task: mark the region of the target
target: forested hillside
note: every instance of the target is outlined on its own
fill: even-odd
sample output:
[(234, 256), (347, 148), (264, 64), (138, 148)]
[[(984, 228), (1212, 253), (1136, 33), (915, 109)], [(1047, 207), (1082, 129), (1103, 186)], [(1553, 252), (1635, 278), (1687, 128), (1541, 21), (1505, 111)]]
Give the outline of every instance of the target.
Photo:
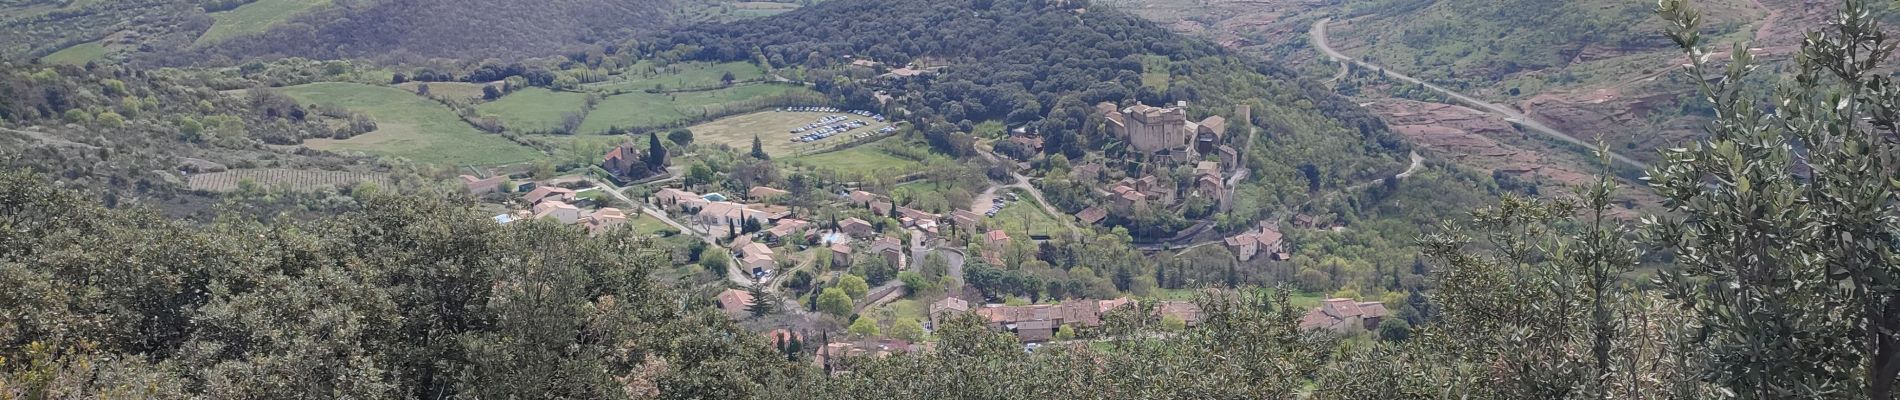
[(370, 58), (440, 57), (473, 60), (489, 58), (516, 58), (553, 55), (565, 48), (598, 41), (614, 41), (672, 25), (673, 0), (523, 2), (502, 0), (457, 1), (403, 0), (381, 0), (331, 8), (294, 19), (259, 35), (232, 39), (186, 57), (218, 56), (240, 59), (251, 57)]
[[(1079, 159), (1084, 152), (1115, 146), (1094, 106), (1098, 103), (1190, 104), (1197, 115), (1229, 114), (1235, 105), (1251, 105), (1253, 120), (1234, 123), (1242, 135), (1257, 127), (1256, 146), (1246, 146), (1249, 136), (1233, 135), (1235, 146), (1254, 150), (1241, 156), (1254, 171), (1254, 189), (1242, 194), (1263, 207), (1245, 210), (1232, 218), (1243, 225), (1275, 211), (1307, 187), (1334, 188), (1401, 170), (1408, 145), (1362, 109), (1316, 85), (1266, 63), (1241, 57), (1203, 40), (1182, 37), (1130, 14), (1082, 2), (901, 0), (897, 1), (833, 1), (779, 16), (704, 27), (671, 34), (667, 42), (702, 59), (727, 60), (763, 59), (780, 69), (844, 64), (863, 58), (896, 67), (909, 63), (934, 72), (905, 77), (895, 76), (864, 82), (814, 75), (820, 90), (838, 95), (855, 108), (876, 106), (873, 94), (881, 90), (893, 99), (882, 106), (906, 111), (936, 149), (955, 156), (972, 155), (971, 123), (992, 120), (1039, 131), (1048, 137), (1047, 153)], [(1164, 230), (1185, 226), (1180, 217), (1146, 216), (1139, 225)], [(1080, 211), (1081, 204), (1062, 204), (1066, 212)], [(1143, 75), (1165, 78), (1149, 83)]]
[(1442, 0), (1386, 0), (1348, 4), (1348, 16), (1363, 18), (1361, 30), (1372, 36), (1369, 55), (1388, 65), (1436, 77), (1475, 75), (1481, 79), (1497, 80), (1514, 73), (1563, 66), (1579, 61), (1638, 51), (1665, 50), (1669, 43), (1655, 34), (1661, 27), (1653, 17), (1653, 5), (1646, 2), (1549, 0), (1494, 1)]

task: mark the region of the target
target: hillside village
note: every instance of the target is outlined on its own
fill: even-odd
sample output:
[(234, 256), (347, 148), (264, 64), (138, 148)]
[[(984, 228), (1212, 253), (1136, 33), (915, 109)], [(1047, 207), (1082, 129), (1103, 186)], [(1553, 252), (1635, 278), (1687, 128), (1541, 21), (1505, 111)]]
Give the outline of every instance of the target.
[[(1198, 327), (1202, 313), (1195, 302), (1183, 299), (1146, 302), (1126, 296), (1094, 299), (1065, 296), (1025, 305), (1013, 296), (992, 297), (966, 280), (968, 268), (1011, 268), (1052, 237), (1015, 230), (997, 214), (1014, 203), (1037, 203), (1034, 189), (986, 197), (941, 213), (908, 207), (891, 195), (837, 185), (832, 188), (753, 186), (741, 191), (701, 193), (679, 183), (669, 155), (629, 143), (611, 148), (596, 165), (605, 175), (588, 178), (566, 178), (503, 188), (507, 177), (461, 177), (468, 191), (478, 195), (513, 192), (504, 202), (520, 209), (495, 216), (497, 223), (546, 219), (598, 234), (640, 219), (666, 227), (653, 233), (688, 237), (721, 250), (700, 260), (728, 282), (710, 302), (733, 319), (759, 328), (777, 342), (821, 340), (811, 360), (831, 371), (844, 371), (837, 357), (928, 350), (930, 330), (950, 314), (970, 313), (987, 320), (992, 329), (1013, 335), (1028, 348), (1100, 336), (1103, 320), (1120, 311), (1140, 312), (1182, 330)], [(1131, 157), (1143, 163), (1192, 166), (1192, 180), (1176, 181), (1157, 174), (1134, 176), (1108, 171), (1104, 163), (1094, 162), (1075, 167), (1070, 174), (1099, 196), (1078, 213), (1060, 214), (1071, 229), (1111, 231), (1110, 223), (1150, 208), (1179, 208), (1192, 197), (1225, 207), (1232, 201), (1227, 185), (1248, 173), (1225, 140), (1224, 117), (1210, 116), (1198, 122), (1186, 121), (1185, 103), (1163, 108), (1137, 104), (1119, 108), (1106, 103), (1097, 106), (1115, 136), (1131, 143)], [(1292, 252), (1279, 222), (1265, 221), (1204, 243), (1225, 248), (1236, 263), (1255, 265), (1289, 262)], [(1322, 301), (1301, 320), (1301, 328), (1350, 334), (1375, 331), (1389, 313), (1382, 302), (1335, 298)], [(919, 325), (922, 332), (899, 335), (858, 332), (834, 337), (825, 333), (824, 316), (891, 315), (885, 309), (900, 300), (922, 311), (901, 323)], [(864, 291), (847, 297), (849, 309), (822, 311), (819, 288), (838, 285), (846, 279), (874, 278)], [(1018, 130), (1001, 142), (1033, 146), (1043, 140), (1029, 130)], [(1301, 213), (1284, 222), (1300, 229), (1331, 229)], [(637, 197), (623, 195), (618, 182), (649, 186)], [(924, 283), (897, 278), (906, 274), (922, 276)], [(1248, 108), (1241, 106), (1235, 118), (1247, 118)], [(883, 321), (885, 333), (900, 321)], [(1004, 185), (991, 182), (991, 193)], [(786, 130), (800, 136), (802, 127)]]

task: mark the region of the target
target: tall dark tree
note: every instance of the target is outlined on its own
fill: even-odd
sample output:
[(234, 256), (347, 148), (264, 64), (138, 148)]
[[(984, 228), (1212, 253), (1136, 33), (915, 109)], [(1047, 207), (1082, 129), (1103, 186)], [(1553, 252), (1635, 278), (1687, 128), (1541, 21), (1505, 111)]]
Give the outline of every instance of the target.
[(765, 290), (763, 282), (755, 282), (753, 285), (749, 286), (747, 290), (752, 299), (750, 303), (746, 305), (746, 311), (754, 317), (762, 317), (776, 312), (776, 310), (773, 298)]
[(644, 161), (648, 170), (657, 173), (663, 173), (666, 169), (669, 157), (668, 150), (661, 142), (656, 132), (649, 132), (649, 146), (648, 153)]
[(754, 158), (762, 160), (769, 160), (770, 156), (764, 151), (762, 140), (756, 134), (752, 142), (751, 150), (749, 155)]

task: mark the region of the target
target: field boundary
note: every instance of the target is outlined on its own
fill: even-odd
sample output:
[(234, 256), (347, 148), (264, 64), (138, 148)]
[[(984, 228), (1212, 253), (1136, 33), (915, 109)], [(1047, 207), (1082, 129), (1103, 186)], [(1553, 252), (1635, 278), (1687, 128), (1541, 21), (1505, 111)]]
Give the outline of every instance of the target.
[(251, 182), (265, 188), (287, 187), (294, 190), (308, 191), (326, 187), (338, 187), (366, 183), (389, 186), (390, 180), (387, 174), (362, 172), (307, 170), (274, 168), (242, 169), (211, 173), (194, 174), (188, 177), (188, 187), (193, 190), (212, 192), (225, 192), (236, 191), (242, 186), (242, 182)]

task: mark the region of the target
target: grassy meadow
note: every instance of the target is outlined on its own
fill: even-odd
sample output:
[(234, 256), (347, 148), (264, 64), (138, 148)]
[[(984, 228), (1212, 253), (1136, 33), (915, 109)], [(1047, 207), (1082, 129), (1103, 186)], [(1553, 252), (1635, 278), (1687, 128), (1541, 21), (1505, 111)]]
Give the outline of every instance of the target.
[(494, 165), (518, 163), (542, 158), (544, 154), (496, 135), (482, 132), (464, 122), (446, 107), (398, 88), (348, 83), (317, 83), (278, 89), (283, 93), (301, 102), (338, 106), (367, 114), (377, 122), (378, 130), (344, 140), (319, 139), (306, 141), (305, 146), (319, 150), (359, 152), (404, 158), (419, 162), (458, 165)]
[(477, 108), (481, 115), (498, 117), (508, 130), (519, 132), (544, 132), (554, 130), (560, 126), (566, 114), (579, 112), (585, 105), (585, 94), (569, 92), (556, 92), (542, 88), (528, 88), (511, 93), (497, 100), (481, 104)]
[(264, 32), (275, 24), (286, 21), (298, 14), (331, 4), (331, 0), (259, 0), (230, 10), (210, 14), (215, 21), (211, 28), (196, 39), (194, 45), (203, 45), (238, 36)]

